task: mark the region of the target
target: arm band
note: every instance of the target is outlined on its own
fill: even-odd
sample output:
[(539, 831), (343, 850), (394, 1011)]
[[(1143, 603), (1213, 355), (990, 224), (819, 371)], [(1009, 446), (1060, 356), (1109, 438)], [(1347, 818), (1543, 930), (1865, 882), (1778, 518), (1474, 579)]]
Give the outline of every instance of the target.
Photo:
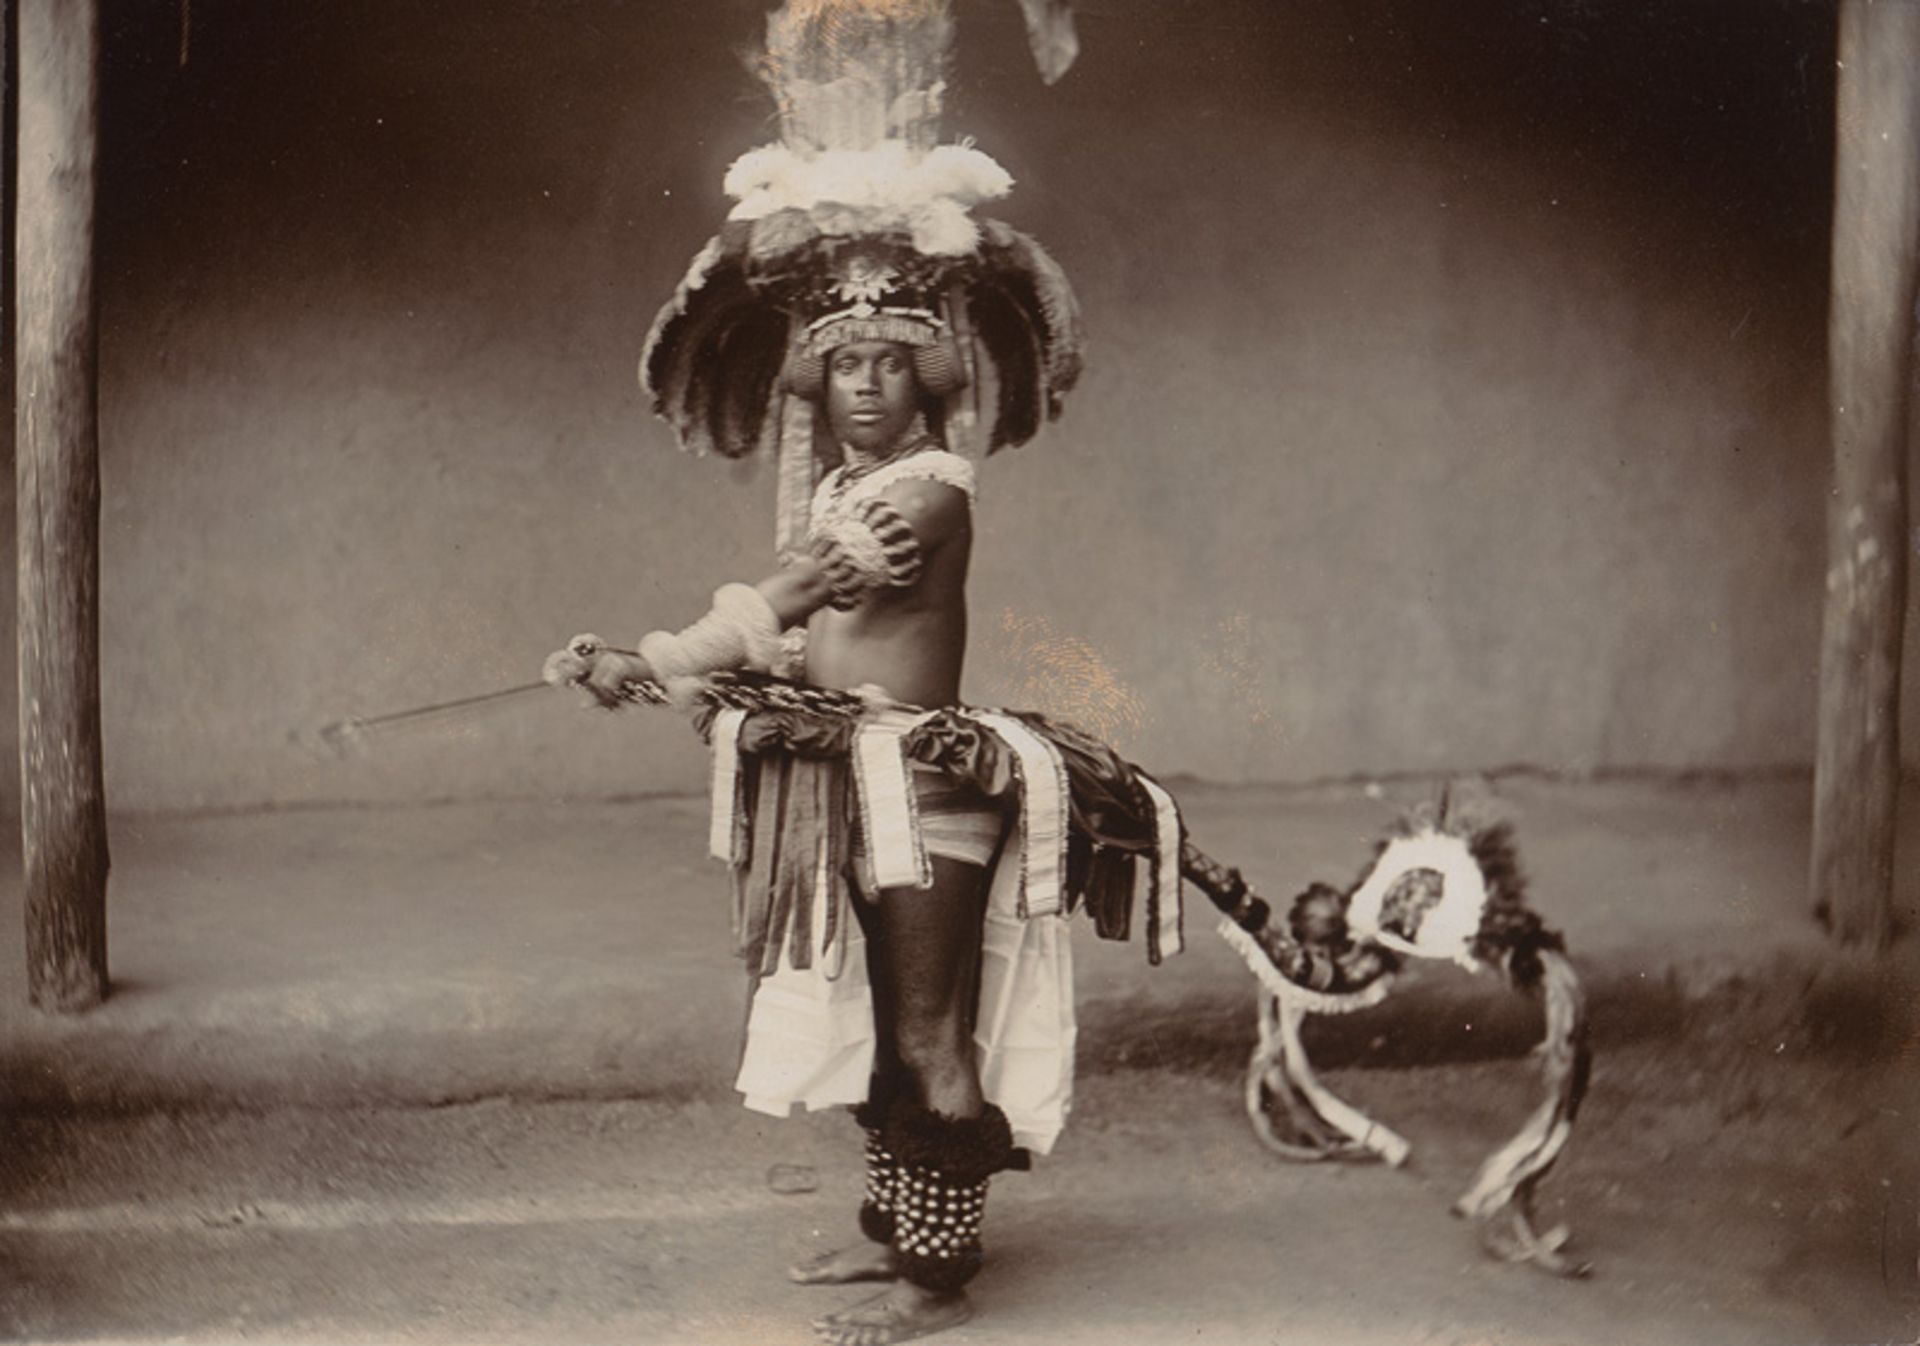
[(903, 588), (917, 582), (924, 566), (921, 544), (910, 523), (889, 503), (877, 497), (860, 505), (850, 518), (838, 521), (817, 533), (811, 541), (810, 554), (824, 567), (832, 593), (830, 605), (841, 612), (853, 609), (872, 592), (886, 587)]
[(677, 634), (657, 630), (643, 637), (637, 648), (659, 679), (698, 676), (720, 669), (744, 668), (768, 672), (780, 653), (781, 637), (779, 619), (765, 597), (749, 585), (736, 583), (724, 586), (714, 594), (713, 607), (704, 617)]

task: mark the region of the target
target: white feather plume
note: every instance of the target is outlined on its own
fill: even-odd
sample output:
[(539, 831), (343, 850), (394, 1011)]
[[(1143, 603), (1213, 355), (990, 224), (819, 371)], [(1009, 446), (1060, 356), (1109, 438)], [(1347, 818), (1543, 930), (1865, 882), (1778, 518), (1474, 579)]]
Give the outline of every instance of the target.
[(903, 231), (912, 235), (915, 248), (928, 255), (961, 255), (978, 246), (979, 230), (967, 213), (972, 205), (1005, 196), (1013, 186), (1010, 174), (987, 154), (969, 145), (941, 145), (921, 155), (901, 140), (888, 140), (869, 150), (837, 150), (805, 155), (781, 145), (763, 146), (742, 156), (729, 168), (722, 186), (737, 201), (728, 218), (751, 222), (790, 208), (816, 214), (825, 232), (842, 232), (851, 224), (863, 232)]

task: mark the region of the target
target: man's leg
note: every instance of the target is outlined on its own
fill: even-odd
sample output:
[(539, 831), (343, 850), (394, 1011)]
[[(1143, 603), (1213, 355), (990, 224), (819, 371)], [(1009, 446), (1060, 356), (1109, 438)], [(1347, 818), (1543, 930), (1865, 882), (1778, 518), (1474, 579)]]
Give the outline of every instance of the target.
[(933, 883), (930, 889), (898, 889), (881, 892), (876, 913), (879, 982), (876, 988), (876, 1022), (886, 1054), (898, 1060), (921, 1105), (950, 1118), (979, 1117), (984, 1104), (972, 1038), (974, 1005), (981, 948), (985, 870), (944, 856), (932, 856)]
[(853, 1109), (853, 1117), (863, 1132), (866, 1185), (858, 1222), (868, 1241), (834, 1249), (807, 1258), (789, 1267), (788, 1278), (800, 1284), (823, 1285), (895, 1280), (898, 1272), (892, 1246), (894, 1181), (898, 1169), (883, 1133), (893, 1100), (914, 1087), (898, 1054), (893, 1030), (896, 1017), (892, 970), (885, 957), (886, 944), (877, 902), (857, 900), (851, 905), (865, 937), (866, 959), (876, 1038), (874, 1072), (868, 1100)]
[(897, 1056), (911, 1087), (892, 1104), (882, 1136), (897, 1166), (892, 1259), (901, 1281), (877, 1297), (814, 1322), (817, 1333), (842, 1346), (875, 1346), (916, 1337), (965, 1321), (972, 1311), (962, 1287), (979, 1265), (978, 1222), (988, 1174), (1003, 1165), (1011, 1146), (1004, 1116), (984, 1105), (971, 1038), (984, 898), (983, 868), (935, 855), (932, 888), (891, 890), (881, 893), (869, 932), (882, 1060)]

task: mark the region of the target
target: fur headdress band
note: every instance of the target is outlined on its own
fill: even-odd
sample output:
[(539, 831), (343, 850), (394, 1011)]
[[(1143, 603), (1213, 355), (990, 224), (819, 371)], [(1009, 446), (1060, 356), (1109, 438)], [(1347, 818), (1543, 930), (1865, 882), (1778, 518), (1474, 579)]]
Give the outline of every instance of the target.
[(838, 347), (858, 342), (880, 341), (908, 347), (918, 383), (926, 394), (943, 399), (961, 391), (968, 383), (965, 367), (946, 323), (928, 308), (878, 307), (865, 303), (824, 315), (809, 325), (787, 360), (781, 380), (785, 393), (816, 400), (824, 393), (827, 357)]

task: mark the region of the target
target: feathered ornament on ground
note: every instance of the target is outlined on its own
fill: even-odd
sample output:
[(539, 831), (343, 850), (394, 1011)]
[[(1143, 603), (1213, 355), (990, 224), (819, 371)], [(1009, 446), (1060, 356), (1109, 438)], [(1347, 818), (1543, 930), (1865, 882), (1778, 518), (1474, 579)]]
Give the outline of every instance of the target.
[(1219, 932), (1242, 956), (1259, 981), (1259, 1038), (1246, 1075), (1246, 1108), (1256, 1133), (1268, 1148), (1288, 1159), (1379, 1158), (1400, 1167), (1412, 1153), (1408, 1141), (1335, 1096), (1314, 1074), (1300, 1031), (1308, 1015), (1358, 1011), (1386, 1000), (1404, 958), (1444, 959), (1472, 972), (1493, 972), (1517, 990), (1545, 998), (1546, 1020), (1541, 1055), (1546, 1095), (1518, 1133), (1485, 1161), (1453, 1211), (1479, 1222), (1484, 1243), (1494, 1255), (1565, 1276), (1585, 1275), (1590, 1267), (1562, 1256), (1567, 1230), (1535, 1231), (1532, 1210), (1535, 1187), (1561, 1156), (1588, 1086), (1591, 1058), (1583, 993), (1562, 941), (1530, 908), (1511, 826), (1477, 807), (1454, 808), (1449, 791), (1435, 804), (1402, 817), (1382, 840), (1359, 878), (1344, 892), (1318, 882), (1298, 894), (1285, 919), (1224, 919)]

